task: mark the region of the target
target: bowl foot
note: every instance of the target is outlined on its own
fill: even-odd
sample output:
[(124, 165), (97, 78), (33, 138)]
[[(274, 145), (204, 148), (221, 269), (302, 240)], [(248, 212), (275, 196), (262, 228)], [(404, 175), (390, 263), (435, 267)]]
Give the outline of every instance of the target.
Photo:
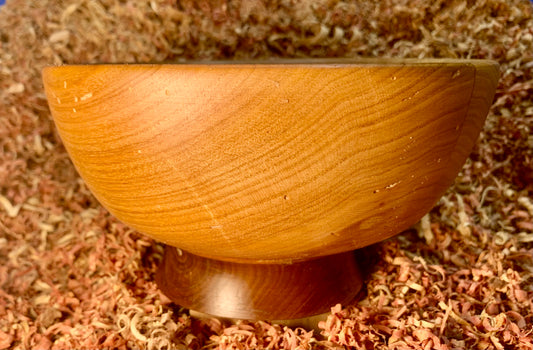
[(343, 253), (290, 264), (259, 264), (230, 262), (210, 259), (191, 254), (176, 248), (166, 246), (163, 260), (157, 272), (156, 280), (160, 289), (173, 301), (181, 306), (214, 316), (238, 319), (261, 320), (287, 320), (303, 318), (328, 312), (331, 307), (338, 303), (347, 304), (354, 300), (362, 285), (362, 280), (356, 260), (354, 252)]

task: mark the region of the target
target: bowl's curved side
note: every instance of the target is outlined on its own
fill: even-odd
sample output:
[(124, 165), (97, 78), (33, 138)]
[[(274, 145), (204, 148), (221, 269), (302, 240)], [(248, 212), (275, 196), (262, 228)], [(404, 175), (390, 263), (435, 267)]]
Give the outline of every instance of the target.
[[(409, 193), (398, 206), (386, 207), (382, 212), (389, 216), (379, 216), (380, 210), (375, 210), (376, 215), (370, 221), (366, 221), (366, 226), (373, 222), (389, 230), (376, 230), (376, 235), (360, 235), (362, 222), (356, 222), (344, 229), (341, 233), (348, 236), (359, 237), (353, 244), (358, 247), (363, 247), (387, 238), (408, 228), (415, 223), (432, 208), (453, 182), (472, 150), (482, 130), (496, 90), (500, 75), (499, 66), (496, 62), (488, 60), (471, 60), (471, 64), (475, 69), (472, 89), (469, 98), (468, 107), (464, 115), (464, 120), (457, 128), (456, 139), (443, 165), (444, 169), (434, 172), (435, 177), (428, 182), (427, 174), (420, 177), (420, 186), (427, 182), (427, 188), (418, 195)], [(342, 245), (335, 242), (332, 246), (333, 251), (342, 251)], [(418, 186), (412, 188), (419, 192)], [(444, 158), (437, 158), (438, 162)], [(406, 218), (400, 221), (399, 218)]]
[(459, 171), (478, 134), (494, 93), (493, 85), (480, 83), (477, 64), (442, 64), (357, 66), (269, 65), (215, 65), (71, 66), (47, 68), (42, 73), (53, 117), (66, 148), (79, 172), (95, 195), (112, 214), (136, 229), (164, 242), (203, 256), (217, 259), (258, 261), (303, 259), (355, 249), (387, 238), (414, 224), (439, 198)]
[[(474, 61), (473, 65), (476, 67), (476, 74), (466, 119), (461, 131), (461, 135), (450, 158), (451, 166), (458, 169), (462, 167), (473, 147), (483, 127), (490, 107), (491, 107), (499, 79), (500, 74), (498, 63), (491, 61)], [(450, 173), (451, 178), (449, 179), (450, 185), (457, 174)]]

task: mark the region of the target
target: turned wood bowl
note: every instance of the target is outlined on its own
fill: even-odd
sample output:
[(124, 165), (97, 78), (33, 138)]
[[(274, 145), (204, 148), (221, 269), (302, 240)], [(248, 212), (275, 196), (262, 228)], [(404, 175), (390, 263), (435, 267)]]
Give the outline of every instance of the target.
[(351, 303), (363, 285), (353, 250), (386, 239), (410, 227), (427, 213), (453, 181), (470, 152), (483, 125), (498, 81), (498, 67), (494, 62), (481, 60), (362, 60), (328, 59), (324, 60), (283, 60), (275, 62), (228, 62), (140, 65), (111, 64), (50, 67), (43, 69), (44, 84), (52, 115), (62, 140), (77, 170), (100, 202), (120, 220), (168, 245), (155, 279), (163, 292), (179, 305), (217, 316), (256, 319), (294, 319), (322, 313), (337, 303)]
[(167, 244), (205, 258), (236, 262), (271, 263), (293, 262), (349, 251), (386, 239), (410, 227), (429, 211), (452, 183), (472, 149), (491, 104), (499, 72), (495, 62), (480, 60), (326, 60), (284, 60), (273, 62), (224, 62), (173, 64), (108, 64), (47, 67), (43, 70), (44, 85), (53, 117), (61, 138), (76, 168), (95, 196), (113, 215), (137, 230)]

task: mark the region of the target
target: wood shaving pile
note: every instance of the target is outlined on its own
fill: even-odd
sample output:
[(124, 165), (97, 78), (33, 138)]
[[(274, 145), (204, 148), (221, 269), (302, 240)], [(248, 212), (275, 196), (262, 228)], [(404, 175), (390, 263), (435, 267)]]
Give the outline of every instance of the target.
[[(197, 1), (55, 0), (9, 0), (0, 9), (0, 349), (93, 349), (97, 348), (200, 349), (533, 349), (533, 47), (533, 13), (530, 1), (521, 0), (385, 0), (380, 2), (323, 0), (294, 1), (288, 0)], [(454, 185), (431, 212), (412, 229), (395, 238), (360, 251), (361, 256), (375, 261), (359, 301), (353, 305), (332, 306), (331, 314), (319, 325), (320, 332), (286, 327), (261, 321), (229, 324), (216, 319), (196, 320), (161, 294), (153, 281), (163, 247), (113, 219), (94, 199), (74, 169), (52, 125), (39, 73), (45, 65), (109, 62), (158, 62), (191, 59), (233, 59), (281, 57), (360, 57), (411, 57), (490, 58), (500, 62), (502, 75), (497, 94), (481, 138)]]

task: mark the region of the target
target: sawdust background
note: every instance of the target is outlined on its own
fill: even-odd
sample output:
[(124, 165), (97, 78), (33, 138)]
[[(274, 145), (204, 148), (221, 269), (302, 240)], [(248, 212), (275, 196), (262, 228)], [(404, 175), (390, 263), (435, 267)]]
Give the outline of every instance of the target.
[[(0, 349), (143, 348), (257, 348), (464, 349), (532, 349), (533, 315), (533, 100), (533, 23), (531, 2), (515, 0), (447, 1), (387, 0), (379, 2), (321, 0), (315, 1), (232, 1), (18, 0), (9, 0), (0, 10)], [(358, 57), (412, 57), (491, 58), (501, 63), (501, 81), (484, 130), (477, 145), (454, 185), (422, 221), (404, 234), (362, 251), (377, 262), (369, 274), (360, 300), (352, 306), (334, 306), (328, 319), (320, 325), (322, 334), (304, 329), (293, 329), (265, 322), (228, 324), (216, 319), (198, 320), (160, 294), (152, 279), (161, 254), (161, 246), (116, 221), (96, 202), (72, 166), (51, 121), (40, 78), (40, 70), (47, 65), (107, 62), (156, 62), (189, 59), (248, 59), (278, 57)]]

